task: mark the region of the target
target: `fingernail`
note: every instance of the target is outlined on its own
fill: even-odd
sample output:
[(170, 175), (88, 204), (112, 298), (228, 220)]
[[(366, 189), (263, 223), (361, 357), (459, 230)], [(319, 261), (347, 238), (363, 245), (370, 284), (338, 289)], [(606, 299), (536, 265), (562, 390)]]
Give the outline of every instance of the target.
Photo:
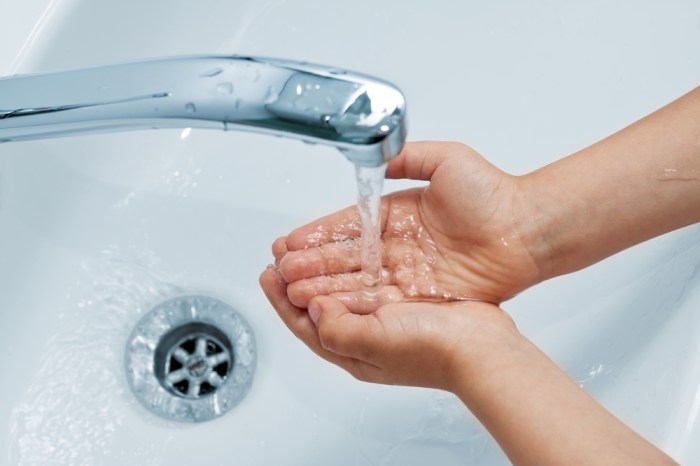
[(308, 313), (311, 319), (314, 323), (316, 325), (318, 325), (318, 321), (323, 310), (322, 309), (316, 302), (311, 302), (308, 307)]

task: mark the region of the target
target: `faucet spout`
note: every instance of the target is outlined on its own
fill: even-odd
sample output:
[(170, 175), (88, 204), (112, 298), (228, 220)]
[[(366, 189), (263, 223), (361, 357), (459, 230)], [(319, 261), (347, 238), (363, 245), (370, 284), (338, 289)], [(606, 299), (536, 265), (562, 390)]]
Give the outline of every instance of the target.
[(396, 156), (402, 148), (406, 136), (404, 96), (396, 87), (384, 81), (361, 74), (303, 62), (244, 56), (195, 56), (159, 59), (66, 71), (0, 78), (0, 142), (22, 141), (87, 133), (141, 129), (176, 128), (205, 128), (252, 131), (284, 136), (336, 147), (358, 166), (378, 166)]

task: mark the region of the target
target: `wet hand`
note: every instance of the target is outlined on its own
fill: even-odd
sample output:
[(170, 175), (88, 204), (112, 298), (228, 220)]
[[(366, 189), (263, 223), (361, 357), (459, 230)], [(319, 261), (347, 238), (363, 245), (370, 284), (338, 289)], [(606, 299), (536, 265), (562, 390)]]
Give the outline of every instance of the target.
[(521, 192), (517, 178), (500, 171), (468, 147), (455, 143), (408, 143), (402, 153), (388, 165), (387, 177), (430, 181), (429, 186), (389, 194), (382, 199), (383, 289), (369, 300), (360, 279), (360, 222), (356, 207), (351, 207), (310, 223), (277, 240), (272, 247), (281, 275), (288, 284), (288, 296), (294, 305), (304, 309), (315, 295), (329, 295), (341, 301), (354, 312), (369, 313), (386, 303), (428, 301), (476, 300), (499, 303), (541, 280), (538, 265), (526, 245), (526, 233), (532, 230), (532, 217), (520, 201)]
[(479, 302), (439, 303), (402, 303), (385, 305), (372, 314), (364, 315), (354, 313), (340, 301), (328, 296), (320, 296), (310, 301), (308, 311), (292, 304), (287, 297), (287, 285), (275, 267), (269, 267), (260, 277), (261, 286), (278, 314), (295, 335), (320, 356), (344, 369), (358, 379), (371, 382), (438, 388), (455, 392), (472, 375), (481, 370), (474, 367), (476, 363), (482, 364), (487, 358), (496, 361), (496, 356), (521, 338), (509, 316), (495, 305)]

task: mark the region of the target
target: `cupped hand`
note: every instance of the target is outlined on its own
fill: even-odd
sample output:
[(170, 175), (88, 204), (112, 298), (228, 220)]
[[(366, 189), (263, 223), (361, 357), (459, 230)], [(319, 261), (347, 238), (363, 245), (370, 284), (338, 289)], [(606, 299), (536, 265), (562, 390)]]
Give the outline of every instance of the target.
[(308, 310), (297, 307), (288, 300), (287, 285), (277, 269), (271, 266), (260, 276), (260, 283), (266, 295), (281, 318), (291, 331), (318, 355), (344, 369), (358, 379), (369, 382), (437, 388), (455, 392), (475, 370), (473, 364), (483, 364), (485, 360), (497, 361), (496, 355), (520, 337), (511, 318), (495, 305), (482, 302), (426, 303), (396, 303), (383, 306), (373, 313), (365, 315), (354, 313), (340, 301), (329, 296), (318, 296), (309, 303)]
[(528, 211), (517, 178), (500, 171), (467, 146), (458, 143), (422, 142), (407, 144), (402, 153), (388, 164), (387, 177), (430, 181), (429, 186), (388, 194), (382, 200), (383, 289), (371, 296), (363, 291), (359, 248), (360, 224), (358, 211), (354, 206), (324, 217), (297, 229), (274, 243), (273, 250), (281, 275), (288, 284), (288, 296), (294, 305), (304, 309), (315, 295), (329, 295), (340, 300), (354, 312), (363, 313), (371, 312), (384, 304), (395, 302), (474, 300), (499, 303), (541, 280), (537, 262), (527, 247), (527, 237), (534, 229), (534, 215)]

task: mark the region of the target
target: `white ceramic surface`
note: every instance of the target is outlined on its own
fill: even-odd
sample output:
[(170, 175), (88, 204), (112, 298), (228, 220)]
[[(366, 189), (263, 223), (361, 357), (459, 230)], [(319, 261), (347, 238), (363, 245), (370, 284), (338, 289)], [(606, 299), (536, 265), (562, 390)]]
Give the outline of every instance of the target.
[[(431, 390), (365, 385), (312, 355), (277, 319), (257, 285), (257, 276), (270, 260), (269, 244), (296, 225), (354, 202), (353, 168), (335, 150), (257, 135), (196, 130), (183, 139), (183, 132), (167, 130), (7, 144), (0, 147), (0, 430), (0, 465), (425, 465), (508, 464), (498, 447), (453, 396)], [(402, 87), (408, 99), (410, 139), (449, 139), (467, 142), (509, 173), (524, 173), (586, 146), (697, 86), (700, 73), (700, 3), (691, 0), (590, 2), (517, 1), (481, 2), (355, 0), (352, 5), (316, 0), (225, 1), (29, 0), (0, 3), (0, 71), (9, 74), (91, 65), (150, 57), (198, 53), (235, 53), (283, 57), (340, 66), (382, 77)], [(685, 464), (700, 464), (700, 231), (696, 225), (643, 244), (584, 271), (540, 285), (505, 304), (523, 330), (610, 410)], [(256, 332), (259, 352), (257, 376), (248, 398), (221, 419), (198, 425), (181, 425), (159, 420), (139, 406), (126, 386), (121, 356), (129, 332), (142, 314), (164, 299), (187, 292), (208, 294), (228, 302), (246, 316)], [(389, 191), (411, 183), (387, 182)]]

